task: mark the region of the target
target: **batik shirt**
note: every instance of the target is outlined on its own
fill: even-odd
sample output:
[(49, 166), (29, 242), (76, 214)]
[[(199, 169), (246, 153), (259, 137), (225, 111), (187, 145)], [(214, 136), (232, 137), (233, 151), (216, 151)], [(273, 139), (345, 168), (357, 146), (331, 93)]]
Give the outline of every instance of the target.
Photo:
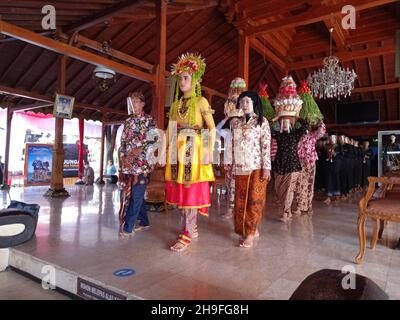
[(271, 144), (271, 134), (268, 120), (264, 118), (261, 127), (258, 123), (258, 116), (253, 116), (246, 122), (245, 118), (238, 119), (232, 129), (233, 129), (234, 169), (235, 167), (234, 173), (237, 175), (245, 175), (249, 174), (254, 170), (262, 169), (267, 170), (271, 170), (271, 158), (270, 154)]
[(317, 130), (313, 131), (309, 131), (307, 134), (303, 135), (298, 146), (298, 155), (302, 166), (313, 166), (318, 159), (318, 156), (316, 150), (316, 142), (324, 136), (326, 129), (325, 124), (321, 122)]
[(279, 175), (283, 175), (288, 174), (294, 172), (298, 172), (302, 170), (299, 158), (297, 152), (299, 142), (302, 136), (306, 133), (307, 129), (305, 121), (303, 119), (299, 119), (299, 123), (301, 124), (301, 127), (290, 132), (281, 132), (273, 130), (272, 133), (272, 137), (276, 140), (278, 148), (275, 159), (274, 164), (273, 170)]
[[(121, 141), (120, 158), (122, 173), (126, 174), (141, 175), (141, 174), (146, 175), (152, 171), (152, 167), (146, 158), (146, 153), (149, 146), (155, 142), (148, 137), (150, 137), (149, 133), (151, 130), (155, 130), (156, 125), (152, 117), (144, 113), (140, 115), (132, 115), (125, 121), (123, 131), (121, 137)], [(142, 152), (136, 157), (132, 152), (137, 148), (143, 148)]]

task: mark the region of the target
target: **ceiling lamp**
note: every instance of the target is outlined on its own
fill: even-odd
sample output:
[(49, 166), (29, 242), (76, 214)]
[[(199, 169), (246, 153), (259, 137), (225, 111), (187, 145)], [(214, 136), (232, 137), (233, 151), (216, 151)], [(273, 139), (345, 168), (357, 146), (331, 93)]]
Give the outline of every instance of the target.
[(115, 83), (116, 77), (115, 79), (116, 74), (114, 70), (106, 68), (107, 67), (98, 66), (94, 69), (93, 73), (93, 77), (96, 82), (99, 89), (99, 90), (103, 92), (109, 89), (111, 85)]
[(320, 98), (338, 98), (350, 96), (351, 92), (354, 88), (354, 82), (357, 77), (356, 73), (348, 68), (344, 70), (339, 64), (339, 59), (335, 56), (332, 55), (332, 37), (333, 27), (330, 30), (330, 56), (323, 58), (324, 68), (314, 72), (308, 76), (307, 80), (314, 96)]

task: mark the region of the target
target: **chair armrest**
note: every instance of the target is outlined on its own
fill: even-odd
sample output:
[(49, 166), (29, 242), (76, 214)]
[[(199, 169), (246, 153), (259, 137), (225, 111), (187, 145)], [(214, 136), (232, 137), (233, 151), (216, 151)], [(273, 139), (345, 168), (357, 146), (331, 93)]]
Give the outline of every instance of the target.
[(373, 183), (373, 184), (377, 183), (388, 184), (400, 184), (400, 177), (368, 177), (369, 184)]

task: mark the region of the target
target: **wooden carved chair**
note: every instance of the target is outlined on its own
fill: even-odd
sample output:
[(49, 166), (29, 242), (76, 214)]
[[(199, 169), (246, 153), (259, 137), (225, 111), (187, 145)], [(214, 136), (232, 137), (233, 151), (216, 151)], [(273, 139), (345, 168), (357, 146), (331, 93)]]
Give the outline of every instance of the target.
[(164, 168), (158, 167), (150, 174), (150, 183), (148, 184), (145, 196), (146, 203), (150, 211), (163, 211), (168, 212), (168, 206), (166, 202), (165, 185), (165, 179), (164, 177), (165, 173)]
[[(396, 222), (400, 222), (400, 197), (395, 193), (389, 192), (396, 185), (400, 185), (400, 177), (368, 177), (369, 185), (365, 196), (360, 200), (359, 207), (358, 228), (360, 243), (360, 250), (355, 260), (357, 264), (361, 263), (365, 253), (366, 241), (365, 227), (366, 219), (370, 218), (375, 220), (373, 236), (371, 243), (371, 249), (375, 248), (378, 238), (380, 223), (389, 221)], [(376, 183), (381, 183), (381, 188), (377, 190), (375, 188)]]
[(218, 166), (217, 171), (215, 167), (214, 170), (215, 176), (215, 180), (216, 181), (212, 182), (212, 192), (213, 198), (217, 199), (217, 190), (220, 189), (220, 194), (222, 194), (222, 189), (225, 188), (226, 184), (225, 173), (223, 166), (221, 165), (222, 166)]

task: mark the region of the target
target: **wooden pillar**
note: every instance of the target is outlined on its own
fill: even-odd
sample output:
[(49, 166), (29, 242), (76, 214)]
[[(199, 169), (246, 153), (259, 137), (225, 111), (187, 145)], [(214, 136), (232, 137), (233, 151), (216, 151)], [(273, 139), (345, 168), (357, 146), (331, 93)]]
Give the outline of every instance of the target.
[[(56, 197), (68, 197), (69, 193), (64, 189), (63, 182), (64, 157), (63, 138), (63, 132), (64, 118), (55, 117), (55, 139), (53, 148), (52, 167), (51, 185), (49, 190), (43, 196)], [(66, 78), (66, 64), (67, 60), (66, 56), (59, 56), (59, 66), (57, 79), (58, 83), (58, 93), (65, 94)]]
[[(9, 156), (10, 146), (11, 128), (13, 113), (13, 112), (9, 106), (7, 109), (7, 125), (6, 138), (5, 155), (4, 166), (3, 185), (3, 189), (9, 189), (10, 185), (8, 183), (9, 174), (8, 176), (9, 169)], [(0, 181), (0, 186), (2, 183), (2, 181)]]
[(161, 0), (156, 2), (156, 28), (157, 32), (156, 45), (156, 53), (158, 62), (155, 69), (156, 74), (156, 78), (155, 82), (152, 87), (152, 95), (153, 101), (152, 108), (152, 114), (157, 123), (157, 125), (160, 129), (164, 129), (165, 115), (165, 81), (166, 59), (166, 42), (167, 20), (167, 0)]
[(81, 181), (83, 178), (83, 165), (84, 145), (84, 118), (79, 118), (79, 144), (78, 163), (78, 176)]
[(105, 141), (105, 137), (106, 125), (104, 121), (102, 123), (101, 146), (100, 161), (100, 175), (98, 184), (103, 184), (105, 183), (103, 179), (104, 171), (104, 155)]
[(246, 36), (244, 30), (239, 30), (239, 38), (238, 45), (239, 43), (238, 51), (239, 55), (238, 68), (238, 76), (244, 79), (246, 83), (247, 87), (249, 87), (249, 46), (250, 44), (248, 36)]

